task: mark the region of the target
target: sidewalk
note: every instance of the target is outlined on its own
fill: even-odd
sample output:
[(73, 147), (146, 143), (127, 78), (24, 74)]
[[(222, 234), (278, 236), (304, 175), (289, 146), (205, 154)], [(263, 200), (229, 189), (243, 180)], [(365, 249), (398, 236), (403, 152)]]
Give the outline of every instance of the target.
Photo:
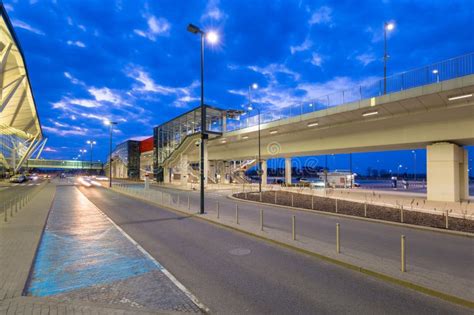
[[(148, 258), (129, 240), (115, 228), (111, 222), (74, 187), (52, 184), (48, 184), (31, 202), (6, 223), (0, 221), (0, 314), (176, 314), (201, 312), (198, 307), (164, 275), (164, 271), (158, 267)], [(160, 306), (150, 309), (134, 302), (140, 295), (133, 296), (137, 291), (149, 293), (142, 297)], [(102, 242), (103, 248), (97, 248), (97, 242)], [(101, 268), (95, 269), (91, 259)], [(132, 285), (126, 285), (127, 280), (132, 280)], [(108, 281), (115, 277), (116, 282)], [(42, 237), (43, 229), (47, 230)], [(25, 287), (29, 280), (29, 288)]]

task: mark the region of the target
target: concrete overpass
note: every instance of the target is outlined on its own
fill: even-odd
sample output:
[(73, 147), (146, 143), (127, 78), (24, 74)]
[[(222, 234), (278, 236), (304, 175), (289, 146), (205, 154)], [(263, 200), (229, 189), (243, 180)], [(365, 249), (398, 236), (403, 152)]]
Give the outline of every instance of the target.
[[(474, 145), (474, 53), (463, 56), (387, 78), (388, 84), (388, 94), (382, 96), (377, 86), (381, 81), (372, 86), (344, 91), (292, 109), (292, 114), (281, 117), (272, 112), (261, 113), (261, 147), (263, 182), (266, 183), (266, 160), (273, 158), (285, 158), (286, 182), (291, 183), (291, 157), (344, 153), (427, 148), (427, 196), (428, 200), (453, 201), (468, 199), (468, 163), (467, 152), (462, 146)], [(233, 125), (226, 111), (222, 118), (222, 133), (211, 137), (207, 142), (205, 172), (210, 179), (217, 173), (223, 175), (230, 170), (229, 161), (255, 159), (258, 153), (258, 128), (256, 116), (250, 117), (240, 111), (237, 126)], [(165, 182), (173, 179), (170, 173), (178, 173), (182, 182), (189, 178), (189, 164), (199, 161), (199, 141), (195, 131), (186, 127), (188, 120), (184, 125), (175, 127), (169, 136), (162, 138), (167, 156), (162, 164)]]
[(57, 160), (35, 159), (28, 159), (25, 166), (30, 169), (36, 168), (39, 169), (49, 169), (66, 170), (70, 170), (74, 169), (77, 170), (81, 169), (86, 170), (103, 170), (103, 163), (99, 162), (93, 162), (73, 160)]

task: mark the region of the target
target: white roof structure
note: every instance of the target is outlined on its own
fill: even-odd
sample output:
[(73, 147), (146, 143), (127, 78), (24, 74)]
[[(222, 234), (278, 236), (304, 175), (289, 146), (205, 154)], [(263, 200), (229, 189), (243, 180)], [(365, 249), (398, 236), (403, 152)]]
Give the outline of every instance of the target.
[(45, 144), (33, 94), (23, 53), (5, 9), (2, 3), (0, 3), (0, 84), (0, 136), (3, 140), (0, 144), (0, 166), (17, 171), (25, 160), (35, 151), (41, 151)]

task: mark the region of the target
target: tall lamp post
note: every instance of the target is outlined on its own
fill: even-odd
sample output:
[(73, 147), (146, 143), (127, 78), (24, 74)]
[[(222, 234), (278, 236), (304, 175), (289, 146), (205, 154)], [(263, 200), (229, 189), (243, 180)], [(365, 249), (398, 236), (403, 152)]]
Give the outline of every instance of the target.
[[(262, 190), (262, 174), (263, 176), (261, 161), (261, 113), (260, 108), (256, 108), (258, 116), (258, 159), (257, 163), (258, 167), (257, 170), (259, 177), (259, 194)], [(258, 84), (254, 83), (248, 86), (248, 100), (249, 104), (248, 109), (249, 111), (253, 110), (253, 108), (251, 98), (251, 92), (252, 88), (254, 90), (258, 89)]]
[(91, 145), (90, 146), (90, 175), (92, 175), (92, 168), (93, 152), (93, 145), (97, 144), (96, 143), (96, 141), (88, 140), (87, 139), (87, 144)]
[(395, 26), (393, 22), (385, 22), (384, 25), (384, 96), (387, 92), (387, 61), (389, 57), (387, 50), (387, 31), (391, 31), (393, 30)]
[(108, 126), (109, 126), (110, 135), (109, 140), (109, 188), (113, 187), (112, 186), (112, 140), (113, 130), (113, 126), (118, 124), (119, 123), (107, 120), (103, 123)]
[(200, 51), (200, 64), (201, 96), (200, 108), (201, 116), (201, 133), (200, 156), (200, 214), (204, 214), (204, 194), (205, 184), (204, 186), (205, 178), (204, 170), (205, 162), (205, 141), (208, 137), (206, 123), (206, 109), (204, 103), (204, 41), (205, 37), (211, 44), (218, 42), (218, 37), (217, 33), (213, 32), (204, 32), (198, 27), (192, 24), (189, 24), (186, 30), (196, 35), (200, 35), (201, 42)]

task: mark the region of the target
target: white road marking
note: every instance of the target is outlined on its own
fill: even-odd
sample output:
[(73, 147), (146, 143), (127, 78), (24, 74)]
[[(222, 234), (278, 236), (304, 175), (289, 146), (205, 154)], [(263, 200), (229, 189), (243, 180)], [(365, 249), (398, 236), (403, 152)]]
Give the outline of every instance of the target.
[(78, 189), (76, 188), (80, 193), (84, 195), (98, 211), (108, 219), (112, 224), (116, 228), (133, 244), (163, 272), (177, 287), (187, 295), (190, 300), (202, 310), (207, 313), (211, 311), (203, 304), (181, 283), (163, 266), (147, 251), (140, 245), (120, 227), (100, 209), (91, 201)]

